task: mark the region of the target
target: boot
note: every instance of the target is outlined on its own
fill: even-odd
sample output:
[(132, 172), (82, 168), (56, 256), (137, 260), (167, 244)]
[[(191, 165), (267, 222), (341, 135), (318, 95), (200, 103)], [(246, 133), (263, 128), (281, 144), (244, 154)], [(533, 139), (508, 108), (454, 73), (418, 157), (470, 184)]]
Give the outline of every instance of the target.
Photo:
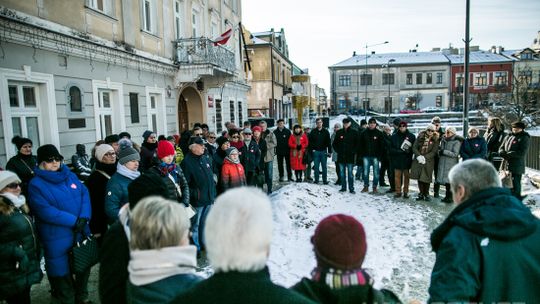
[(394, 196), (394, 198), (400, 198), (401, 197), (401, 193), (395, 193)]
[(361, 192), (366, 193), (369, 191), (368, 187), (366, 186), (364, 186)]
[(403, 198), (408, 199), (409, 197), (408, 193), (406, 192), (403, 193)]
[(420, 201), (424, 200), (424, 195), (420, 193), (419, 192), (417, 199), (416, 197), (416, 201)]
[(441, 202), (448, 203), (452, 203), (453, 201), (451, 197), (445, 196), (441, 201)]
[(337, 181), (333, 184), (337, 185), (341, 185), (341, 180), (337, 179), (339, 180), (335, 180)]
[(378, 194), (378, 192), (377, 187), (373, 187), (373, 189), (371, 193), (374, 194)]
[(433, 197), (435, 198), (439, 198), (440, 186), (440, 184), (439, 183), (435, 183), (434, 186), (434, 195)]

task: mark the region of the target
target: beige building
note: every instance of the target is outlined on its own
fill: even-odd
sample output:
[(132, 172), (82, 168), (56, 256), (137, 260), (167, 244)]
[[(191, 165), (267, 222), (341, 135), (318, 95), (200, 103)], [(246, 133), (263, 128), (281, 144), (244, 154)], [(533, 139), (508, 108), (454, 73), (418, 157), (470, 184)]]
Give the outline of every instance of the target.
[[(57, 145), (65, 157), (73, 154), (77, 143), (86, 144), (88, 152), (96, 141), (110, 134), (128, 130), (136, 143), (142, 141), (142, 133), (149, 128), (160, 134), (175, 134), (192, 127), (195, 122), (207, 122), (211, 128), (220, 131), (227, 120), (238, 123), (247, 117), (246, 95), (248, 88), (243, 70), (240, 38), (241, 0), (142, 0), (24, 1), (4, 0), (0, 7), (0, 41), (2, 49), (0, 60), (0, 107), (2, 127), (0, 131), (0, 164), (4, 164), (16, 151), (10, 140), (15, 134), (31, 138), (35, 147), (48, 142)], [(216, 45), (213, 40), (231, 28), (230, 40), (222, 45)]]

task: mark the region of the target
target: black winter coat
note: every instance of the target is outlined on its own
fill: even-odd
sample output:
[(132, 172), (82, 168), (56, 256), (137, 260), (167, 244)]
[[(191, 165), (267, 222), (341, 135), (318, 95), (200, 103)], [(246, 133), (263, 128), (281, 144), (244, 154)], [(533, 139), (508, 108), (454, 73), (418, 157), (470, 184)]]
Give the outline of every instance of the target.
[(37, 166), (37, 160), (36, 156), (32, 155), (28, 156), (19, 153), (10, 159), (6, 165), (5, 169), (16, 173), (21, 180), (21, 185), (22, 195), (28, 198), (28, 184), (30, 180), (34, 177), (34, 171)]
[(259, 147), (255, 140), (251, 140), (248, 147), (245, 143), (240, 151), (241, 155), (240, 156), (240, 160), (244, 168), (245, 172), (254, 172), (258, 170), (261, 162), (261, 152)]
[(130, 259), (129, 242), (120, 221), (116, 221), (109, 229), (105, 235), (99, 253), (99, 295), (101, 304), (122, 304), (127, 303), (126, 296), (126, 286), (129, 275), (127, 267)]
[(26, 205), (20, 208), (16, 208), (8, 198), (0, 196), (0, 300), (4, 299), (24, 291), (32, 285), (40, 282), (43, 276), (40, 266), (40, 260), (41, 256), (40, 251), (39, 242), (33, 221), (31, 217), (23, 210), (29, 210)]
[[(105, 211), (105, 198), (107, 193), (106, 189), (108, 181), (116, 171), (116, 164), (112, 164), (108, 165), (97, 161), (95, 170), (91, 174), (86, 181), (85, 184), (88, 189), (92, 208), (92, 217), (89, 225), (92, 234), (104, 234), (107, 230), (108, 220)], [(102, 171), (109, 176), (107, 177), (97, 170)]]
[(159, 163), (159, 161), (156, 155), (157, 147), (157, 143), (151, 144), (147, 142), (145, 142), (141, 145), (140, 156), (140, 162), (139, 171), (144, 172), (149, 169), (153, 166)]
[[(176, 198), (176, 201), (185, 205), (185, 206), (189, 206), (190, 201), (189, 186), (186, 180), (183, 172), (181, 168), (176, 166), (173, 171), (166, 173), (162, 172), (158, 166), (153, 166), (149, 171), (158, 175), (159, 175), (167, 187), (167, 197), (172, 198)], [(173, 181), (168, 175), (170, 174), (172, 175), (178, 185), (179, 189), (182, 193), (178, 193), (177, 187)]]
[[(411, 168), (413, 155), (412, 147), (416, 139), (415, 135), (408, 130), (404, 133), (400, 132), (399, 131), (392, 135), (390, 141), (391, 141), (390, 150), (390, 156), (392, 163), (394, 169), (402, 170), (406, 170)], [(406, 150), (401, 149), (403, 142), (407, 139), (412, 145)]]
[(371, 129), (367, 128), (361, 133), (359, 137), (359, 147), (358, 154), (362, 157), (376, 157), (381, 160), (384, 152), (384, 137), (382, 132), (377, 129)]
[(334, 140), (332, 144), (334, 151), (338, 153), (338, 157), (337, 162), (342, 163), (354, 164), (355, 162), (356, 153), (358, 149), (358, 132), (350, 127), (346, 129), (344, 128), (337, 131)]
[(288, 129), (284, 127), (282, 131), (278, 128), (277, 128), (273, 131), (276, 137), (277, 141), (276, 151), (276, 155), (285, 156), (289, 155), (290, 151), (290, 149), (288, 145), (288, 141), (292, 132)]
[(308, 136), (308, 149), (311, 153), (313, 150), (318, 151), (324, 151), (331, 154), (332, 150), (330, 136), (329, 132), (325, 127), (320, 130), (317, 128), (313, 128), (310, 132)]
[(184, 173), (187, 182), (189, 186), (190, 202), (194, 207), (201, 207), (213, 204), (216, 196), (216, 185), (213, 176), (213, 170), (211, 165), (208, 161), (208, 157), (204, 155), (197, 156), (190, 152), (186, 155), (181, 164), (181, 167)]
[(516, 134), (512, 133), (507, 135), (499, 149), (499, 155), (508, 161), (508, 170), (514, 174), (525, 174), (525, 158), (527, 154), (529, 146), (530, 136), (527, 132), (523, 131)]
[(258, 169), (261, 171), (264, 169), (264, 163), (265, 165), (264, 157), (266, 154), (268, 149), (267, 148), (267, 143), (263, 136), (263, 134), (261, 134), (261, 138), (260, 139), (257, 143), (259, 147), (260, 153)]
[(217, 177), (217, 185), (216, 187), (217, 191), (217, 195), (218, 195), (224, 192), (223, 187), (221, 180), (221, 172), (224, 161), (226, 154), (227, 153), (220, 148), (218, 148), (216, 152), (213, 156), (213, 163), (212, 161), (214, 173)]
[(488, 157), (491, 159), (492, 158), (492, 154), (498, 154), (499, 150), (500, 147), (504, 139), (505, 135), (505, 134), (504, 130), (498, 131), (494, 128), (489, 128), (485, 136), (487, 144)]

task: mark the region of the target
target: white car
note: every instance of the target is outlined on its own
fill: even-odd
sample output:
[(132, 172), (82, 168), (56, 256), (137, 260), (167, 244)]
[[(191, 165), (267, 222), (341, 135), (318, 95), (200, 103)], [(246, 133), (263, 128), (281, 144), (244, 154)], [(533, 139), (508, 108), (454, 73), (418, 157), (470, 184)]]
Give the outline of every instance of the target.
[(435, 107), (426, 107), (420, 110), (425, 113), (444, 112), (444, 109), (443, 108)]

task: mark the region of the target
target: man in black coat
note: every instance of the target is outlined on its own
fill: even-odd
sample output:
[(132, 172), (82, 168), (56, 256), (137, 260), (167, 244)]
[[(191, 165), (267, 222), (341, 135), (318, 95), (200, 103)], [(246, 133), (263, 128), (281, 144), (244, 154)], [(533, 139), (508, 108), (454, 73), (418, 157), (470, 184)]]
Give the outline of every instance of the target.
[(523, 122), (519, 121), (512, 124), (512, 133), (508, 134), (505, 138), (499, 149), (499, 155), (507, 161), (508, 165), (508, 169), (512, 174), (512, 179), (513, 185), (512, 192), (517, 198), (521, 200), (521, 178), (525, 171), (525, 159), (529, 147), (530, 135), (526, 132), (524, 130), (526, 126)]
[[(398, 198), (401, 197), (402, 193), (404, 198), (408, 198), (409, 186), (409, 182), (410, 178), (409, 175), (413, 157), (412, 146), (414, 143), (416, 138), (407, 128), (407, 122), (401, 121), (399, 124), (398, 130), (392, 135), (390, 141), (391, 141), (389, 154), (392, 162), (392, 166), (394, 170), (395, 182), (395, 193), (394, 197)], [(402, 188), (402, 182), (403, 184), (403, 191)]]
[(323, 184), (328, 184), (327, 175), (327, 159), (330, 154), (331, 156), (332, 149), (331, 145), (330, 134), (328, 130), (323, 127), (323, 122), (321, 118), (316, 118), (316, 128), (312, 130), (309, 134), (308, 139), (308, 150), (312, 152), (314, 165), (314, 182), (317, 184), (319, 181), (319, 166), (322, 165), (322, 174)]
[(246, 128), (242, 131), (244, 139), (244, 144), (239, 152), (240, 152), (240, 161), (244, 168), (246, 176), (246, 183), (251, 186), (255, 186), (255, 181), (254, 179), (257, 172), (258, 174), (260, 164), (261, 156), (261, 152), (258, 144), (253, 138), (252, 129)]
[(288, 145), (288, 142), (291, 135), (291, 131), (285, 127), (284, 119), (280, 119), (277, 121), (278, 127), (274, 131), (277, 141), (276, 152), (278, 163), (279, 181), (282, 182), (284, 181), (284, 174), (283, 163), (284, 159), (287, 171), (287, 178), (290, 183), (292, 180), (292, 173), (290, 161), (290, 149)]
[[(351, 128), (351, 121), (348, 117), (343, 120), (343, 128), (337, 131), (334, 141), (332, 146), (338, 155), (338, 163), (340, 167), (340, 173), (341, 187), (340, 192), (346, 192), (348, 183), (350, 193), (354, 193), (354, 178), (352, 170), (355, 163), (355, 158), (358, 147), (358, 132)], [(347, 171), (347, 179), (344, 177)]]
[(384, 151), (384, 141), (382, 132), (377, 129), (377, 122), (374, 118), (370, 118), (368, 122), (368, 128), (361, 133), (359, 139), (359, 147), (358, 154), (363, 158), (363, 177), (364, 187), (361, 192), (368, 192), (369, 184), (369, 175), (370, 167), (373, 167), (373, 174), (372, 193), (377, 193), (377, 188), (379, 180), (379, 163)]

